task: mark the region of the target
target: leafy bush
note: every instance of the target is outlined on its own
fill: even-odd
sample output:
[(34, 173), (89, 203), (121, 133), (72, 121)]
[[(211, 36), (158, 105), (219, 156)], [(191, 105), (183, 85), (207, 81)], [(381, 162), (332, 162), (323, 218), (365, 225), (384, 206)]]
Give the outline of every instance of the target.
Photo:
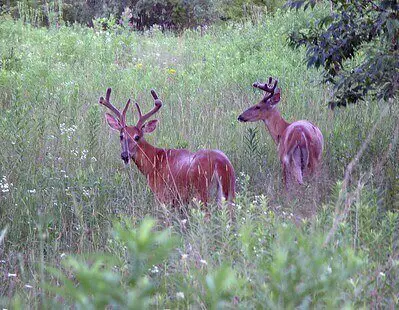
[[(89, 26), (96, 26), (96, 21), (101, 23), (104, 30), (109, 27), (108, 23), (113, 21), (135, 30), (144, 30), (158, 24), (162, 29), (181, 31), (185, 29), (208, 25), (220, 20), (229, 20), (254, 19), (258, 21), (267, 12), (274, 12), (277, 8), (282, 7), (284, 0), (233, 0), (166, 0), (131, 0), (122, 2), (113, 0), (105, 1), (73, 1), (69, 0), (55, 1), (28, 1), (20, 2), (12, 0), (0, 7), (3, 12), (10, 13), (16, 18), (20, 18), (36, 26), (54, 26), (64, 22), (68, 24), (78, 23)], [(124, 20), (127, 14), (129, 18)]]
[(144, 1), (133, 1), (129, 6), (132, 10), (133, 17), (131, 21), (134, 25), (136, 29), (142, 30), (150, 27), (154, 25), (158, 25), (165, 29), (180, 30), (208, 24), (214, 21), (216, 17), (216, 12), (213, 0), (192, 0), (188, 1), (182, 0), (170, 0), (166, 1), (160, 0), (146, 0)]
[(354, 294), (354, 288), (351, 282), (352, 276), (362, 267), (362, 260), (348, 247), (332, 247), (326, 248), (323, 244), (324, 236), (313, 234), (311, 239), (307, 234), (299, 233), (293, 233), (292, 227), (280, 230), (276, 241), (273, 246), (270, 262), (266, 267), (268, 280), (264, 286), (267, 298), (262, 301), (271, 309), (318, 308), (342, 308), (347, 304), (349, 296)]
[[(323, 17), (309, 23), (301, 29), (294, 31), (290, 37), (290, 44), (294, 47), (305, 46), (307, 50), (308, 67), (324, 67), (324, 83), (330, 82), (335, 85), (335, 99), (329, 104), (333, 107), (338, 106), (345, 106), (365, 99), (368, 94), (374, 98), (388, 100), (396, 97), (399, 89), (399, 46), (398, 42), (399, 28), (399, 4), (395, 1), (383, 0), (379, 1), (335, 0), (331, 2), (331, 12)], [(314, 8), (317, 0), (302, 0), (300, 1), (289, 1), (288, 6), (292, 8)]]
[(282, 8), (286, 0), (221, 0), (219, 4), (219, 8), (221, 19), (226, 20), (230, 19), (235, 20), (250, 19), (254, 19), (258, 21), (263, 18), (266, 13), (275, 11), (279, 8)]
[[(103, 254), (93, 256), (89, 259), (69, 257), (63, 261), (64, 268), (63, 272), (55, 268), (48, 268), (52, 275), (56, 277), (59, 287), (50, 283), (46, 286), (48, 290), (63, 298), (68, 305), (80, 309), (96, 309), (108, 307), (119, 307), (131, 309), (143, 309), (149, 306), (150, 297), (155, 294), (155, 284), (148, 275), (149, 270), (162, 263), (170, 253), (175, 243), (174, 239), (170, 237), (168, 231), (158, 232), (154, 231), (154, 220), (146, 218), (138, 228), (134, 229), (128, 225), (124, 227), (120, 224), (115, 224), (114, 235), (117, 247), (121, 247), (126, 250), (128, 265), (126, 266), (116, 257)], [(115, 250), (122, 251), (116, 248)]]
[[(138, 228), (132, 228), (130, 224), (115, 224), (113, 233), (115, 238), (112, 243), (114, 248), (114, 253), (126, 253), (126, 257), (118, 258), (117, 254), (104, 254), (90, 255), (88, 259), (83, 257), (68, 257), (63, 262), (63, 270), (48, 267), (47, 269), (55, 278), (58, 285), (50, 283), (44, 285), (48, 291), (56, 294), (53, 300), (58, 300), (62, 297), (65, 305), (79, 309), (96, 309), (110, 307), (129, 309), (147, 309), (154, 302), (156, 295), (161, 295), (163, 286), (157, 283), (155, 278), (169, 256), (176, 243), (176, 238), (170, 237), (170, 231), (165, 230), (160, 232), (154, 231), (155, 221), (149, 218), (145, 218)], [(235, 277), (231, 268), (225, 265), (206, 274), (202, 280), (205, 294), (204, 299), (211, 310), (222, 306), (230, 295), (229, 291), (233, 285)], [(185, 298), (183, 292), (176, 292), (177, 300)]]

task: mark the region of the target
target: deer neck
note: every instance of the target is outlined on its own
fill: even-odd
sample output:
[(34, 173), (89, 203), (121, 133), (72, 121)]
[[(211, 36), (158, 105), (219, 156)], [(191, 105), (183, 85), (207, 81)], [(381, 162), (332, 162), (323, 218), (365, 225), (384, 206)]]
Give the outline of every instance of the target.
[(263, 119), (264, 122), (271, 136), (276, 144), (278, 145), (285, 130), (290, 124), (291, 123), (286, 122), (281, 115), (281, 114), (275, 107), (268, 115), (265, 119)]
[(143, 139), (137, 145), (137, 150), (132, 157), (133, 160), (140, 172), (146, 176), (154, 172), (156, 168), (156, 160), (157, 148), (153, 146)]

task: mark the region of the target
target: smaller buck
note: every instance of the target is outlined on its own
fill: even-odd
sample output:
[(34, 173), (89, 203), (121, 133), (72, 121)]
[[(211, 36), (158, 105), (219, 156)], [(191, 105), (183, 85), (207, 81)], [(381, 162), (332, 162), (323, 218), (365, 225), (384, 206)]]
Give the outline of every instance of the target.
[(263, 90), (265, 94), (262, 100), (257, 104), (244, 111), (237, 119), (241, 122), (253, 122), (261, 120), (264, 122), (269, 132), (277, 146), (281, 163), (283, 168), (283, 178), (287, 189), (291, 188), (296, 184), (303, 184), (304, 177), (310, 177), (315, 174), (321, 162), (323, 147), (323, 137), (321, 132), (318, 128), (308, 121), (302, 120), (291, 123), (285, 122), (276, 106), (280, 100), (280, 89), (276, 88), (278, 81), (269, 77), (269, 82), (264, 84), (256, 82), (252, 86)]
[[(153, 132), (159, 120), (149, 120), (162, 106), (162, 102), (158, 97), (154, 90), (150, 90), (154, 101), (154, 107), (147, 113), (143, 115), (138, 104), (136, 103), (139, 118), (135, 126), (128, 126), (126, 122), (126, 113), (130, 104), (130, 98), (125, 106), (122, 113), (110, 103), (111, 88), (108, 88), (105, 99), (100, 97), (99, 103), (110, 109), (114, 115), (106, 113), (106, 119), (110, 127), (119, 132), (122, 151), (121, 158), (127, 165), (131, 159), (142, 174), (146, 177), (148, 184), (159, 202), (176, 206), (189, 203), (194, 198), (199, 199), (205, 206), (213, 198), (220, 202), (223, 198), (229, 202), (230, 212), (232, 207), (231, 203), (235, 196), (235, 173), (232, 165), (225, 154), (217, 150), (201, 150), (195, 153), (182, 149), (164, 149), (153, 146), (144, 139), (145, 134)], [(213, 191), (217, 197), (212, 197)]]

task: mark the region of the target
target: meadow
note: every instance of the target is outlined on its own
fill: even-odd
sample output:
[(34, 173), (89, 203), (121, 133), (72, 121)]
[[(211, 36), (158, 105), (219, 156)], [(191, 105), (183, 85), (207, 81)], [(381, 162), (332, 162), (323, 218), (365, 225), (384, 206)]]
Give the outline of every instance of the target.
[[(327, 104), (333, 93), (332, 88), (320, 84), (320, 71), (306, 69), (304, 51), (290, 49), (286, 44), (287, 32), (317, 15), (317, 10), (312, 13), (278, 11), (255, 22), (231, 23), (186, 31), (179, 35), (163, 33), (155, 27), (143, 33), (136, 33), (117, 28), (107, 31), (86, 28), (78, 25), (40, 28), (2, 16), (0, 23), (0, 306), (12, 309), (74, 307), (78, 309), (117, 308), (243, 308), (397, 308), (399, 303), (399, 195), (398, 126), (399, 112), (397, 103), (367, 101), (342, 109), (329, 110)], [(159, 147), (195, 150), (203, 148), (221, 149), (230, 159), (237, 173), (236, 221), (230, 223), (225, 209), (210, 205), (212, 217), (207, 222), (198, 202), (192, 201), (186, 219), (169, 207), (156, 204), (144, 178), (133, 164), (126, 168), (120, 158), (119, 136), (109, 129), (104, 116), (105, 109), (97, 101), (112, 86), (112, 102), (121, 108), (129, 97), (139, 102), (144, 111), (152, 107), (151, 88), (155, 89), (164, 103), (157, 116), (161, 124), (146, 139)], [(287, 121), (307, 119), (318, 125), (325, 138), (322, 174), (316, 184), (302, 188), (304, 193), (294, 200), (286, 199), (276, 147), (262, 123), (241, 124), (236, 119), (243, 110), (261, 99), (262, 94), (251, 86), (254, 81), (265, 81), (269, 75), (278, 78), (282, 93), (280, 110)], [(128, 124), (136, 120), (136, 110), (128, 113)]]

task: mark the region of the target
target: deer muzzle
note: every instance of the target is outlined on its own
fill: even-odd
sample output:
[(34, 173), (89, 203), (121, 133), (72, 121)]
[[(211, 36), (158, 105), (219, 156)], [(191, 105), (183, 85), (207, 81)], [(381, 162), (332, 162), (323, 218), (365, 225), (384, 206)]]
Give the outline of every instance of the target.
[(238, 118), (238, 121), (242, 122), (246, 122), (247, 121), (241, 114)]
[(124, 152), (121, 153), (121, 159), (123, 160), (125, 164), (128, 164), (129, 162), (129, 153), (124, 151)]

